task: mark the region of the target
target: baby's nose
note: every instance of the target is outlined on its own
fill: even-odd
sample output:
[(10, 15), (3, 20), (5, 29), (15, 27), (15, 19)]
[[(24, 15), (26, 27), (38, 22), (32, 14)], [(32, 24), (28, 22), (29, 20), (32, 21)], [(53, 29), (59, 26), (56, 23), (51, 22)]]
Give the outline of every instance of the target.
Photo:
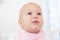
[(37, 15), (34, 15), (33, 18), (38, 18)]

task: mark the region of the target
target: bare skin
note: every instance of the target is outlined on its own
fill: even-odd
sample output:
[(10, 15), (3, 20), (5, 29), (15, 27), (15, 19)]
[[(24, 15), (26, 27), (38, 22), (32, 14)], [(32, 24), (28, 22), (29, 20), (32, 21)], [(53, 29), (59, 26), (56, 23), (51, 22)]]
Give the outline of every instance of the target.
[(18, 23), (19, 21), (19, 25), (21, 25), (21, 28), (26, 31), (32, 33), (38, 33), (43, 25), (43, 20), (41, 7), (38, 5), (34, 3), (27, 3), (29, 4), (25, 4), (21, 9), (19, 15), (20, 15), (19, 18)]

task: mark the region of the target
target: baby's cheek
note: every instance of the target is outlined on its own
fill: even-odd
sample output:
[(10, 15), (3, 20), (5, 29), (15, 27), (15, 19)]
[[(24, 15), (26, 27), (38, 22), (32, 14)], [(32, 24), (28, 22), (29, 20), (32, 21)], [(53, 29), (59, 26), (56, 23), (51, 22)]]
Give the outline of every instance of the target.
[(27, 17), (26, 20), (27, 22), (31, 22), (31, 18), (29, 17)]
[(39, 19), (40, 22), (43, 22), (43, 18), (41, 16)]

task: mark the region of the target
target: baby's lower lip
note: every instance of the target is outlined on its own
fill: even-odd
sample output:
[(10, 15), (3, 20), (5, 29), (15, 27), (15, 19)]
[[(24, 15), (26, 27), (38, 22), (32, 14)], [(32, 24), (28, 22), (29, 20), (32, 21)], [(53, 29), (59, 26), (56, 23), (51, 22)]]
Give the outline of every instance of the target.
[(40, 22), (36, 21), (31, 22), (34, 24), (38, 24)]

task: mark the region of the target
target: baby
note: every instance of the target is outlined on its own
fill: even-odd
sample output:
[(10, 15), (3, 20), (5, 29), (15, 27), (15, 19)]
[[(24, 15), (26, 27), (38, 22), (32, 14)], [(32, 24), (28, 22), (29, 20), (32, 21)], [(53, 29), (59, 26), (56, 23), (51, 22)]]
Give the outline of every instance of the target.
[(44, 35), (45, 37), (44, 33), (45, 32), (41, 29), (43, 25), (43, 21), (42, 10), (40, 6), (34, 3), (30, 2), (30, 3), (25, 4), (21, 9), (19, 13), (19, 18), (18, 22), (21, 27), (21, 29), (17, 32), (13, 38), (10, 39), (12, 40), (44, 40)]

